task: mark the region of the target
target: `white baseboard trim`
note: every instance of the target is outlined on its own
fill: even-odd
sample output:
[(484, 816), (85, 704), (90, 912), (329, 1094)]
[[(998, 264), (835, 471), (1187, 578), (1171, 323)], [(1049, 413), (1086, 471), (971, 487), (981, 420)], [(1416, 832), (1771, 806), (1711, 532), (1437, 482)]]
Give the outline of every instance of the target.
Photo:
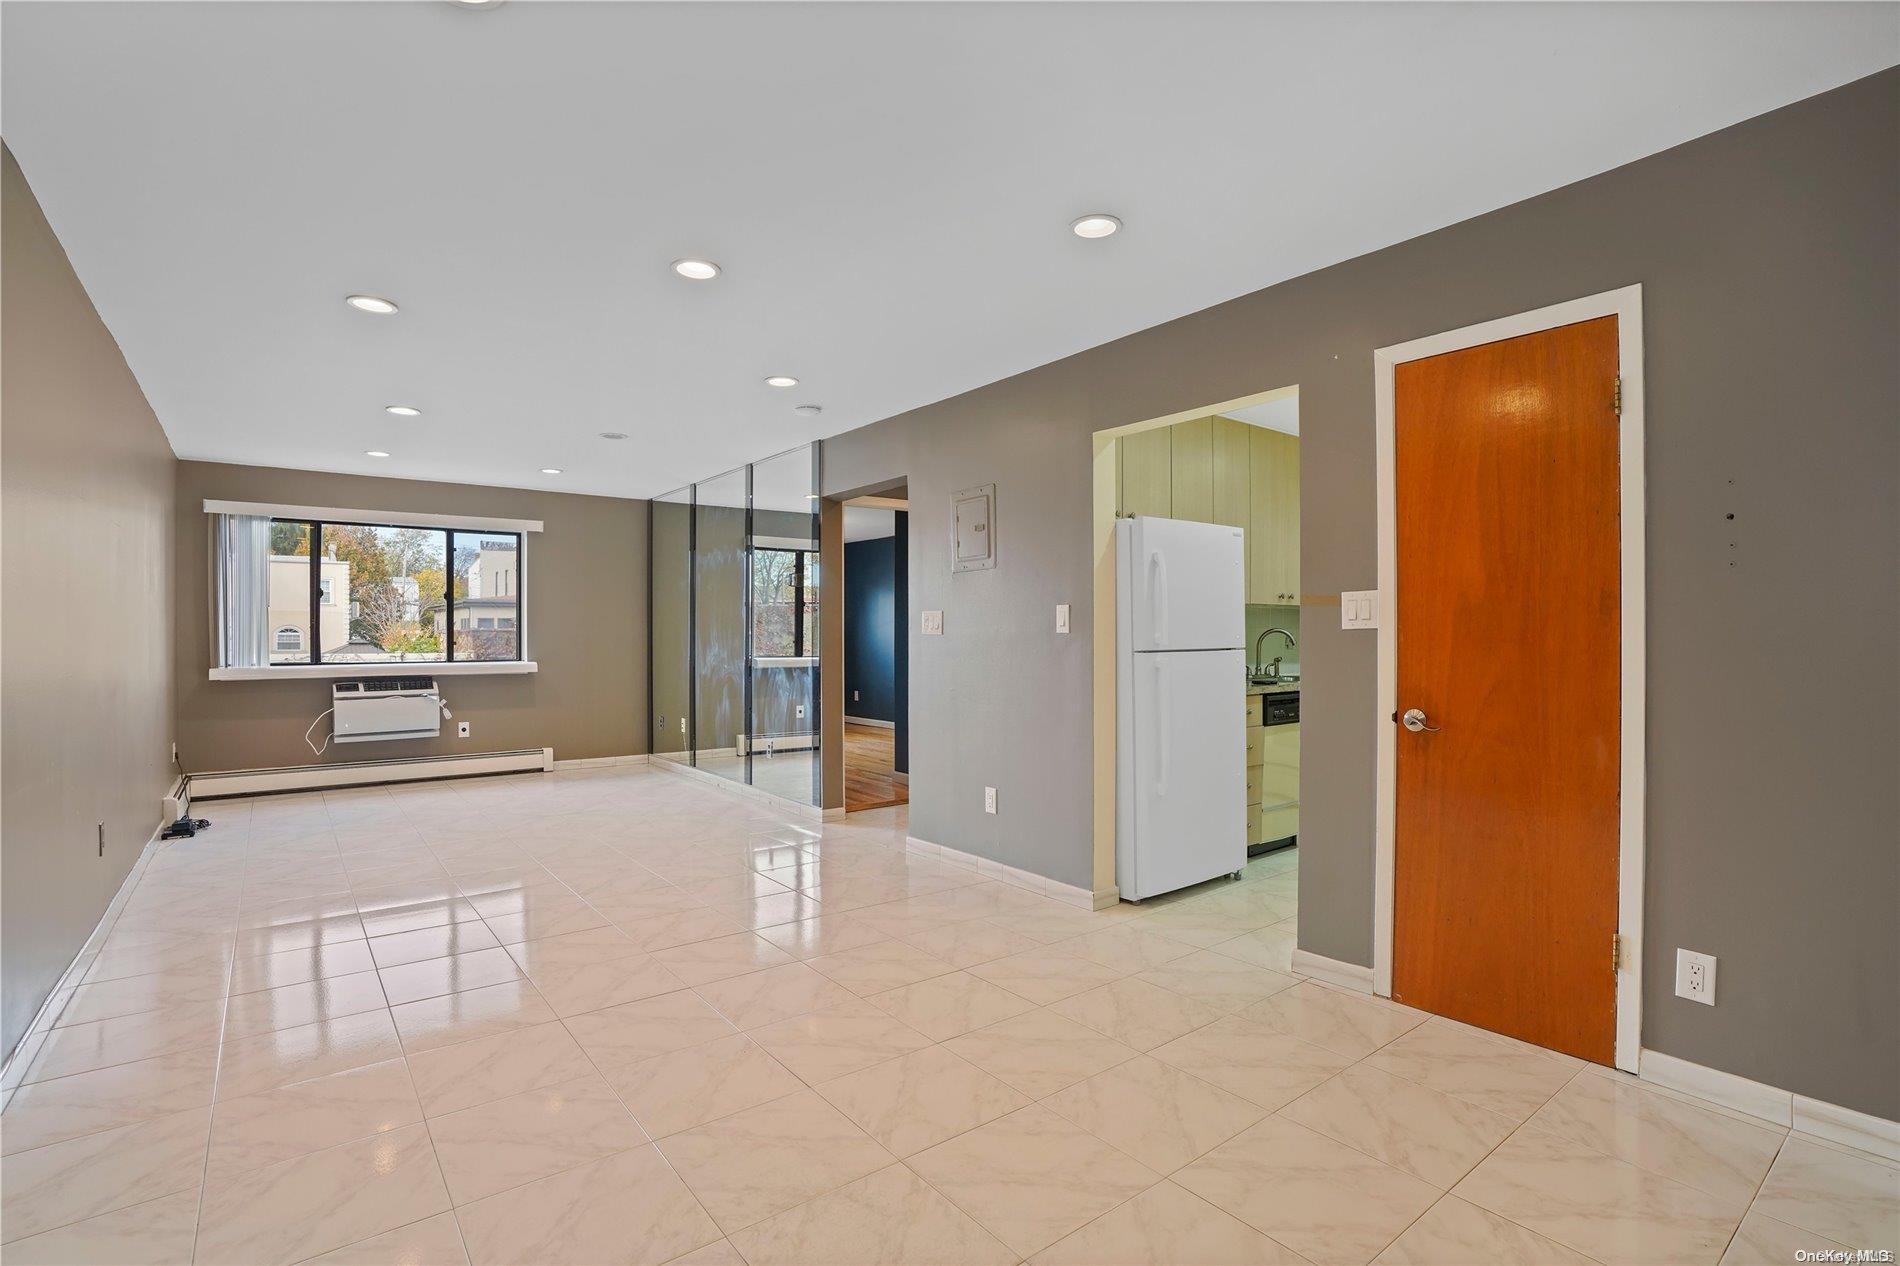
[(191, 798), (188, 779), (181, 774), (174, 782), (173, 786), (163, 799), (161, 806), (161, 828), (187, 815), (190, 808)]
[(745, 799), (753, 800), (790, 815), (813, 821), (823, 821), (822, 810), (816, 806), (777, 795), (754, 786), (733, 781), (680, 762), (662, 759), (651, 761), (652, 768), (668, 772)]
[(1796, 1094), (1792, 1096), (1792, 1130), (1894, 1161), (1900, 1161), (1900, 1123)]
[(557, 771), (568, 771), (580, 769), (590, 769), (649, 764), (651, 757), (646, 754), (635, 754), (623, 756), (590, 758), (558, 759), (553, 761), (552, 768)]
[(1638, 1079), (1786, 1128), (1792, 1126), (1792, 1095), (1786, 1091), (1646, 1048), (1639, 1052)]
[(515, 751), (407, 759), (351, 762), (269, 769), (220, 771), (190, 774), (188, 789), (193, 800), (282, 792), (430, 780), (514, 772), (547, 771), (554, 769), (553, 748), (540, 748)]
[(36, 1037), (48, 1028), (73, 987), (77, 986), (89, 970), (149, 863), (165, 842), (158, 836), (176, 818), (166, 818), (154, 829), (86, 940), (48, 993), (19, 1041), (0, 1065), (0, 1086), (13, 1087), (15, 1063), (23, 1058), (31, 1060), (42, 1044)]
[(847, 816), (849, 811), (842, 807), (823, 808), (820, 819), (827, 822), (844, 820)]
[(1373, 968), (1324, 957), (1296, 947), (1292, 952), (1290, 965), (1293, 972), (1345, 989), (1371, 994), (1373, 990)]
[(843, 719), (848, 724), (854, 724), (873, 727), (895, 729), (895, 722), (873, 718), (852, 716), (848, 714)]
[(799, 734), (755, 736), (741, 736), (734, 750), (736, 754), (744, 754), (747, 750), (766, 753), (811, 750), (817, 747), (817, 735), (813, 733)]
[(1900, 1162), (1900, 1123), (1812, 1098), (1646, 1048), (1640, 1051), (1639, 1080), (1796, 1132)]
[(907, 851), (937, 859), (947, 864), (973, 869), (981, 876), (1018, 887), (1085, 910), (1100, 910), (1119, 903), (1120, 896), (1118, 888), (1109, 888), (1100, 892), (1062, 883), (1046, 877), (914, 836), (907, 836)]

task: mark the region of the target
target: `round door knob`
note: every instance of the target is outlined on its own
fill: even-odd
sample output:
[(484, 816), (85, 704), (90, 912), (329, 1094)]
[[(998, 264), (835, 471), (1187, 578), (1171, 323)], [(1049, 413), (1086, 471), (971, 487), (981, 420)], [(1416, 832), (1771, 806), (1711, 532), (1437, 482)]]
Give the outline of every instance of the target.
[(1439, 732), (1440, 727), (1429, 725), (1427, 715), (1421, 709), (1413, 708), (1405, 711), (1401, 718), (1401, 722), (1407, 730), (1415, 733), (1422, 732)]

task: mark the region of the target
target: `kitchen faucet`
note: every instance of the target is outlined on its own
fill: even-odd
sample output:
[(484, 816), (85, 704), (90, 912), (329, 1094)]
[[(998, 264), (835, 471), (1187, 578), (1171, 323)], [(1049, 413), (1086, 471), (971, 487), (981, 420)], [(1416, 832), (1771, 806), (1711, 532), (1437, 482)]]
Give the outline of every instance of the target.
[[(1289, 649), (1294, 648), (1297, 644), (1295, 638), (1286, 629), (1271, 627), (1262, 631), (1257, 637), (1253, 648), (1255, 664), (1253, 675), (1261, 675), (1260, 659), (1262, 654), (1262, 644), (1267, 636), (1278, 633), (1285, 638)], [(1281, 657), (1275, 657), (1271, 663), (1270, 679), (1274, 682), (1279, 681)]]

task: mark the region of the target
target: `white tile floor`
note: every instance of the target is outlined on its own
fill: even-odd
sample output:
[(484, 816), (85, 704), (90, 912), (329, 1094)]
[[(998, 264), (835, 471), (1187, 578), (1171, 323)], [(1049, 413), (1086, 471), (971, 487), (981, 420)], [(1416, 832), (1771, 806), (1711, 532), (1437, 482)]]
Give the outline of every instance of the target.
[(1900, 1168), (1704, 1107), (1571, 1060), (1291, 974), (1296, 856), (1257, 858), (1243, 881), (1090, 915), (904, 851), (901, 810), (817, 828), (672, 774), (624, 767), (206, 806), (215, 829), (157, 855), (98, 954), (16, 1061), (0, 1126), (0, 1258), (7, 1263), (809, 1263), (1162, 1263), (1791, 1262), (1797, 1249), (1895, 1248), (1900, 1238)]

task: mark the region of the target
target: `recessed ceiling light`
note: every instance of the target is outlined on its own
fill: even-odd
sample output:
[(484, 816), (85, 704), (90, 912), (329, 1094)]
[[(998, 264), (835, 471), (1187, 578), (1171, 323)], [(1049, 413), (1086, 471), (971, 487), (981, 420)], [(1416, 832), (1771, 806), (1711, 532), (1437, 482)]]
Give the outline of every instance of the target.
[(1117, 217), (1103, 213), (1095, 213), (1076, 219), (1071, 226), (1072, 230), (1077, 236), (1087, 239), (1105, 238), (1114, 234), (1122, 227), (1122, 223)]
[(455, 6), (468, 9), (479, 10), (493, 9), (499, 7), (505, 0), (448, 0)]
[(364, 294), (353, 294), (346, 297), (347, 304), (363, 312), (381, 315), (395, 314), (398, 310), (398, 305), (392, 301), (379, 296)]
[(402, 405), (391, 405), (385, 407), (385, 412), (392, 415), (402, 417), (413, 417), (420, 416), (421, 410), (412, 406)]
[(787, 388), (797, 385), (799, 380), (794, 377), (786, 375), (772, 375), (763, 379), (767, 385), (777, 388)]
[(380, 450), (366, 450), (364, 455), (374, 458), (389, 458), (390, 452)]
[(611, 441), (620, 441), (628, 438), (626, 433), (610, 431), (598, 433), (599, 438)]
[(540, 473), (551, 476), (563, 474), (562, 468), (551, 468), (541, 468)]
[(673, 262), (672, 269), (681, 277), (692, 280), (709, 280), (717, 277), (721, 271), (720, 266), (711, 261), (694, 258), (683, 258)]
[(800, 415), (807, 416), (814, 416), (822, 413), (822, 406), (815, 404), (802, 404), (794, 407), (793, 412)]

